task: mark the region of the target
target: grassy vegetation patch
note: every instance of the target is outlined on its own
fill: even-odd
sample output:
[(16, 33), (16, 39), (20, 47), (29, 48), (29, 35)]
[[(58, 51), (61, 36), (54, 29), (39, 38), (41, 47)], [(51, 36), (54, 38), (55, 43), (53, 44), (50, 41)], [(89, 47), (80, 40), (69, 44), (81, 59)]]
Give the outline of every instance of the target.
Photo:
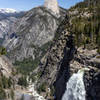
[(46, 92), (46, 88), (47, 84), (45, 82), (43, 83), (39, 86), (38, 91), (39, 93), (44, 92)]
[(5, 89), (11, 89), (11, 87), (13, 83), (10, 77), (8, 78), (4, 77), (6, 76), (1, 75), (0, 78), (0, 100), (5, 100), (6, 98), (6, 94)]
[(27, 59), (22, 60), (24, 61), (17, 61), (14, 63), (14, 67), (15, 65), (18, 72), (23, 74), (26, 75), (27, 75), (35, 69), (38, 65), (40, 61), (39, 60), (39, 59), (32, 60), (34, 59), (31, 58), (27, 58)]

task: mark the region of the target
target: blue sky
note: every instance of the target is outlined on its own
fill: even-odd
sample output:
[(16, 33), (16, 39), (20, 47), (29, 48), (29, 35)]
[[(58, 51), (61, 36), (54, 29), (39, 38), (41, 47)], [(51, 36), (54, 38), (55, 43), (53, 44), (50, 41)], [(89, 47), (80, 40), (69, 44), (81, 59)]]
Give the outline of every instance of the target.
[[(34, 7), (41, 5), (43, 5), (44, 0), (0, 0), (0, 8), (12, 8), (18, 10), (28, 10)], [(68, 8), (74, 5), (78, 2), (83, 1), (81, 0), (58, 0), (60, 6), (65, 7), (63, 8)]]

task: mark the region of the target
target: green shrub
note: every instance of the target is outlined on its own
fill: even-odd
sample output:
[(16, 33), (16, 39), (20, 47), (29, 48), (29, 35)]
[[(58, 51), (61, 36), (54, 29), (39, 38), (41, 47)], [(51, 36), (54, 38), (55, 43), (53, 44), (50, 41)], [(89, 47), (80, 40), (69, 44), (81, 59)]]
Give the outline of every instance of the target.
[(11, 88), (12, 84), (12, 82), (11, 78), (6, 78), (5, 76), (1, 76), (0, 81), (0, 87), (5, 89), (10, 88)]
[(50, 95), (53, 96), (54, 96), (55, 92), (54, 86), (53, 85), (50, 89)]
[(98, 59), (100, 59), (100, 56), (95, 57)]
[(35, 82), (36, 80), (36, 75), (30, 75), (29, 79), (33, 81), (31, 82)]
[(100, 48), (98, 48), (97, 51), (100, 55)]
[(11, 97), (12, 100), (14, 100), (14, 95), (15, 95), (13, 90), (11, 89), (10, 93)]
[(14, 64), (15, 67), (16, 65), (16, 68), (18, 72), (18, 73), (22, 73), (23, 75), (27, 75), (31, 73), (29, 72), (31, 72), (38, 66), (39, 62), (39, 60), (37, 59), (33, 60), (32, 58), (27, 58), (29, 59), (25, 59), (22, 61), (16, 61)]
[(0, 47), (0, 55), (5, 55), (7, 52), (5, 48), (4, 47)]
[(2, 100), (6, 99), (6, 95), (5, 91), (1, 88), (0, 89), (0, 100)]
[(38, 91), (39, 93), (44, 92), (46, 92), (46, 85), (48, 84), (45, 83), (43, 83), (39, 86)]
[(22, 86), (27, 87), (28, 85), (27, 79), (26, 78), (28, 77), (23, 76), (19, 78), (18, 83), (18, 84)]

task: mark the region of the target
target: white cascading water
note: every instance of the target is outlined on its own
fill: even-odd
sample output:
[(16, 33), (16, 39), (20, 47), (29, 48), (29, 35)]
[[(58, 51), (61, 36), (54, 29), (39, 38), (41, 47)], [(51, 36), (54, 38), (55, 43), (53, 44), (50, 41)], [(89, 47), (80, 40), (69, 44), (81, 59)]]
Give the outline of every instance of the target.
[(73, 74), (71, 78), (69, 80), (66, 85), (66, 90), (62, 98), (62, 100), (85, 100), (86, 94), (85, 88), (83, 80), (84, 71), (86, 70), (89, 71), (89, 69), (88, 68), (84, 68), (80, 70), (79, 69), (78, 73)]

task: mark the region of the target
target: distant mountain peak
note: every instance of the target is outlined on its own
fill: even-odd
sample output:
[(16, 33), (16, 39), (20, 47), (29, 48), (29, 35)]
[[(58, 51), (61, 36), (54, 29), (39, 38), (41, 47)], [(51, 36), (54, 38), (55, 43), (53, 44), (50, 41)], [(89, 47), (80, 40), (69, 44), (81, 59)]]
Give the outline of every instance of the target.
[(6, 8), (0, 8), (0, 13), (17, 13), (19, 11), (14, 10), (16, 9)]
[(45, 0), (44, 6), (49, 9), (53, 11), (55, 14), (59, 14), (59, 8), (57, 0)]

